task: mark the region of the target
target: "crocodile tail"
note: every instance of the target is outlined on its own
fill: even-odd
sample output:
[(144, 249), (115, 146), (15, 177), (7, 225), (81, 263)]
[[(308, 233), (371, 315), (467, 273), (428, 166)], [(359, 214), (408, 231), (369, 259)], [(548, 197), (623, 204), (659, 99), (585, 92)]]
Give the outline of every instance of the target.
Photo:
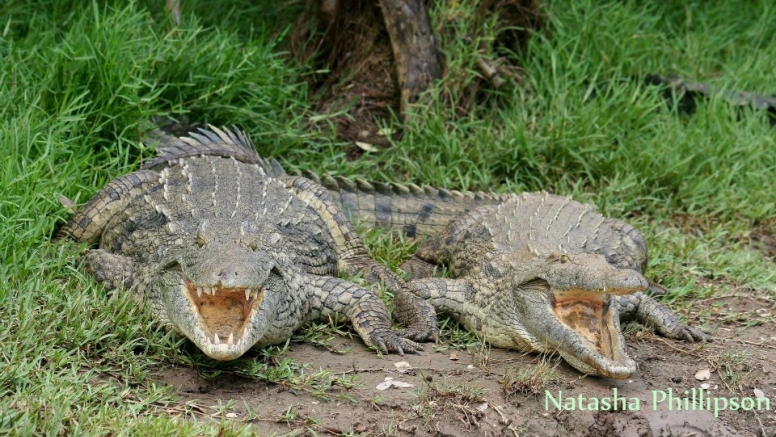
[(352, 180), (344, 177), (327, 175), (321, 176), (306, 172), (304, 176), (324, 186), (329, 192), (333, 201), (340, 206), (349, 220), (370, 228), (385, 228), (398, 231), (409, 237), (439, 235), (449, 223), (472, 209), (481, 206), (501, 203), (511, 195), (488, 192), (477, 192), (448, 190), (410, 184), (387, 183), (376, 182), (372, 183), (359, 179)]
[(205, 155), (212, 156), (231, 157), (240, 162), (259, 165), (269, 176), (278, 177), (287, 175), (278, 162), (273, 159), (264, 159), (259, 156), (252, 142), (244, 132), (235, 127), (231, 129), (220, 129), (209, 124), (209, 129), (200, 129), (188, 133), (188, 136), (178, 138), (167, 134), (158, 129), (151, 132), (145, 142), (154, 146), (157, 151), (157, 156), (144, 163), (141, 169), (155, 169), (170, 162), (189, 157)]
[(78, 242), (85, 242), (93, 245), (98, 241), (109, 220), (125, 208), (132, 199), (140, 195), (151, 186), (159, 183), (159, 174), (149, 170), (140, 170), (124, 175), (111, 181), (104, 187), (81, 208), (70, 219), (55, 235), (53, 239), (55, 241), (68, 237)]

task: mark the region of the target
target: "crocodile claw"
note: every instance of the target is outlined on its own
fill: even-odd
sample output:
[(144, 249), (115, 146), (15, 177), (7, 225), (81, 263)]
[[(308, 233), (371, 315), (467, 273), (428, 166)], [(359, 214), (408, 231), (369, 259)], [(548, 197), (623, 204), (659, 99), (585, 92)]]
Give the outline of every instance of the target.
[(406, 353), (416, 354), (423, 349), (422, 345), (406, 338), (399, 337), (399, 332), (388, 330), (383, 331), (381, 330), (373, 333), (370, 337), (371, 343), (384, 354), (395, 353), (399, 355), (403, 355)]
[(396, 331), (397, 336), (417, 342), (432, 342), (436, 343), (439, 341), (438, 330), (436, 326), (430, 327), (425, 324), (420, 324), (417, 326), (412, 326)]
[(699, 342), (709, 342), (713, 341), (710, 335), (697, 328), (681, 324), (677, 324), (679, 325), (673, 326), (671, 330), (658, 328), (658, 332), (662, 335), (669, 338), (686, 341), (690, 343)]

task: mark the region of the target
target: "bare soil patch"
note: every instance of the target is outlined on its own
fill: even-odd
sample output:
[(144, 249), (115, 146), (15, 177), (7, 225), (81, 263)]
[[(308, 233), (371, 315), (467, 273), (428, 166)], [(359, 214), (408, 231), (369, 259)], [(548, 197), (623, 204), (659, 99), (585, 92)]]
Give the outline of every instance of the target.
[[(311, 371), (322, 369), (337, 375), (357, 375), (357, 384), (350, 388), (334, 386), (324, 399), (280, 385), (272, 385), (226, 375), (207, 380), (194, 368), (178, 367), (160, 371), (158, 381), (178, 387), (182, 403), (194, 407), (196, 421), (220, 417), (253, 424), (259, 435), (331, 435), (402, 436), (776, 436), (776, 338), (773, 317), (742, 323), (726, 316), (728, 311), (749, 314), (762, 302), (732, 296), (705, 303), (713, 325), (719, 326), (713, 343), (694, 345), (659, 338), (641, 329), (627, 335), (628, 353), (639, 363), (640, 371), (632, 380), (616, 380), (583, 376), (562, 362), (553, 361), (557, 377), (532, 395), (504, 389), (505, 374), (537, 366), (544, 357), (497, 349), (457, 351), (429, 343), (420, 355), (379, 356), (356, 339), (337, 337), (330, 345), (335, 349), (350, 349), (342, 356), (308, 344), (293, 344), (286, 355), (298, 363), (308, 363)], [(716, 418), (713, 410), (677, 411), (660, 402), (653, 408), (653, 397), (672, 389), (677, 398), (708, 383), (707, 396), (726, 398), (755, 397), (755, 388), (770, 398), (771, 411), (720, 411)], [(588, 409), (590, 399), (611, 398), (615, 391), (630, 404), (638, 398), (640, 405), (627, 411), (596, 411)], [(581, 395), (588, 401), (571, 409), (557, 409), (544, 390), (566, 402)], [(381, 390), (376, 389), (388, 378), (414, 386)], [(707, 368), (712, 372), (709, 381), (696, 380), (696, 372)], [(394, 364), (405, 360), (413, 369), (401, 374)]]

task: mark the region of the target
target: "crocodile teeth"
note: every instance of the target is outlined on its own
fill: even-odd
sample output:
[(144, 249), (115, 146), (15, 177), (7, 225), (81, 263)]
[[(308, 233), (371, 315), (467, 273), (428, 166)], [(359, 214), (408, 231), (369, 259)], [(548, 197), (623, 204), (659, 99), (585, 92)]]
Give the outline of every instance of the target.
[(197, 287), (196, 289), (197, 295), (200, 299), (202, 296), (202, 288), (200, 287)]
[(218, 333), (214, 334), (214, 344), (217, 345), (221, 343), (219, 338), (217, 334)]
[(230, 335), (227, 341), (227, 343), (229, 346), (233, 346), (234, 344), (234, 337), (233, 333), (230, 333)]
[(245, 295), (246, 301), (250, 299), (251, 295), (251, 290), (249, 289), (245, 289)]

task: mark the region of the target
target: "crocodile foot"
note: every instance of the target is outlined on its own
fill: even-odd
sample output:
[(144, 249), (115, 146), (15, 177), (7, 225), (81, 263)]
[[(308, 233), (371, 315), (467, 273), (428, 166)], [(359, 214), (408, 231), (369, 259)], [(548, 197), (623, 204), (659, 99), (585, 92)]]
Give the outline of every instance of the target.
[(405, 352), (413, 354), (417, 353), (423, 349), (423, 346), (407, 338), (403, 338), (401, 332), (403, 331), (393, 331), (389, 329), (374, 330), (370, 335), (370, 343), (384, 354), (395, 353), (403, 356)]
[(696, 342), (709, 342), (713, 341), (712, 337), (708, 334), (697, 328), (683, 324), (677, 320), (675, 320), (675, 324), (666, 325), (666, 324), (656, 326), (655, 329), (662, 336), (673, 339), (686, 341), (691, 343)]
[(406, 328), (397, 331), (399, 336), (419, 342), (434, 341), (438, 341), (438, 330), (436, 312), (433, 306), (428, 302), (413, 294), (408, 289), (404, 288), (395, 294), (394, 299), (395, 308), (393, 314), (395, 319)]
[(620, 315), (622, 321), (635, 320), (647, 326), (653, 327), (658, 334), (668, 338), (690, 342), (705, 341), (712, 341), (711, 336), (699, 329), (682, 323), (674, 312), (654, 299), (641, 292), (619, 297)]

